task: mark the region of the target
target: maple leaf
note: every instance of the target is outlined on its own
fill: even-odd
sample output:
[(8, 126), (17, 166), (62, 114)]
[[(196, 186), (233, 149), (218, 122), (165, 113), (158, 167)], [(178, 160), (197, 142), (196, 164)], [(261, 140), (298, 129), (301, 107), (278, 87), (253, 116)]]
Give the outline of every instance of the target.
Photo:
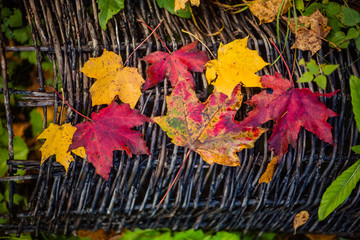
[(256, 50), (251, 50), (247, 48), (247, 43), (248, 37), (242, 39), (238, 39), (225, 45), (221, 44), (218, 50), (218, 59), (210, 60), (205, 66), (207, 67), (206, 72), (206, 77), (209, 83), (215, 81), (213, 84), (219, 92), (226, 94), (227, 96), (231, 96), (232, 91), (237, 84), (243, 83), (245, 87), (261, 87), (260, 79), (261, 78), (254, 73), (260, 70), (268, 64), (259, 56)]
[(194, 6), (199, 6), (200, 4), (200, 0), (175, 0), (175, 5), (174, 10), (175, 12), (181, 9), (185, 10), (186, 8), (186, 3), (191, 2), (189, 3), (193, 6), (196, 5)]
[(233, 119), (237, 111), (241, 105), (242, 97), (240, 90), (240, 85), (235, 89), (231, 99), (225, 95), (216, 91), (209, 97), (205, 103), (201, 103), (197, 98), (195, 92), (185, 80), (180, 80), (170, 96), (166, 96), (168, 111), (167, 115), (153, 118), (154, 121), (159, 124), (176, 145), (189, 148), (200, 154), (207, 163), (211, 164), (214, 162), (224, 165), (231, 166), (235, 166), (239, 165), (239, 158), (235, 153), (245, 148), (252, 148), (255, 142), (266, 129), (254, 127), (239, 127), (240, 124)]
[(129, 129), (135, 126), (139, 126), (146, 122), (150, 122), (152, 120), (130, 108), (128, 103), (119, 105), (114, 101), (112, 104), (96, 113), (92, 113), (91, 117), (92, 121), (89, 121), (75, 125), (77, 129), (74, 135), (73, 144), (71, 144), (69, 150), (75, 149), (82, 146), (85, 148), (88, 159), (95, 167), (97, 173), (107, 180), (112, 166), (113, 166), (113, 150), (125, 150), (128, 155), (132, 157), (132, 153), (137, 154), (150, 154), (145, 142), (140, 132)]
[(105, 48), (103, 54), (97, 58), (91, 58), (86, 62), (81, 70), (86, 76), (97, 79), (97, 81), (91, 86), (90, 91), (92, 98), (92, 105), (110, 104), (117, 94), (122, 102), (130, 104), (131, 108), (134, 108), (141, 94), (141, 86), (144, 82), (142, 76), (138, 73), (137, 68), (129, 67), (124, 67), (122, 61), (121, 57), (113, 52), (107, 51)]
[(142, 58), (145, 62), (152, 64), (147, 71), (148, 78), (147, 78), (143, 88), (143, 91), (152, 87), (163, 81), (165, 77), (168, 77), (170, 81), (172, 86), (174, 87), (180, 79), (184, 79), (188, 81), (193, 88), (195, 86), (192, 74), (188, 71), (197, 72), (202, 72), (204, 69), (204, 65), (209, 59), (205, 51), (201, 51), (197, 49), (197, 41), (191, 43), (184, 46), (178, 50), (170, 54), (170, 53), (159, 51), (150, 54)]
[(252, 13), (260, 20), (260, 24), (273, 22), (278, 13), (280, 7), (282, 6), (281, 10), (280, 15), (282, 15), (288, 12), (288, 11), (292, 6), (291, 0), (266, 0), (268, 1), (260, 0), (256, 0), (252, 1), (245, 1), (243, 2), (248, 3), (249, 8)]
[[(331, 29), (327, 24), (328, 20), (322, 15), (318, 9), (314, 13), (309, 16), (301, 16), (297, 18), (297, 29), (296, 26), (295, 19), (291, 17), (289, 26), (292, 32), (295, 33), (295, 42), (290, 49), (296, 48), (305, 51), (310, 50), (313, 56), (317, 51), (321, 49), (322, 41), (329, 33)], [(282, 18), (287, 21), (288, 18), (284, 17)]]
[[(70, 123), (61, 125), (61, 126), (51, 123), (50, 123), (49, 127), (44, 130), (36, 139), (46, 139), (45, 143), (44, 143), (40, 149), (42, 155), (41, 160), (41, 164), (52, 155), (56, 155), (56, 161), (62, 164), (67, 172), (68, 168), (70, 164), (74, 159), (70, 152), (68, 152), (69, 146), (72, 142), (73, 136), (77, 128), (73, 126)], [(73, 153), (85, 159), (85, 149), (82, 147), (72, 149)]]
[(282, 78), (281, 73), (275, 73), (275, 76), (271, 75), (266, 75), (261, 77), (261, 82), (264, 88), (268, 88), (273, 89), (272, 94), (265, 90), (252, 97), (247, 103), (255, 107), (242, 122), (242, 126), (257, 126), (273, 119), (276, 123), (273, 129), (273, 133), (269, 140), (269, 148), (274, 151), (280, 160), (284, 154), (288, 151), (288, 145), (291, 144), (294, 148), (297, 143), (298, 134), (301, 126), (318, 136), (322, 140), (333, 145), (332, 133), (331, 132), (332, 127), (327, 121), (328, 117), (334, 117), (338, 115), (326, 107), (323, 103), (319, 101), (319, 96), (323, 96), (330, 97), (335, 95), (338, 91), (327, 94), (313, 93), (310, 89), (306, 88), (301, 89), (295, 88), (289, 80)]

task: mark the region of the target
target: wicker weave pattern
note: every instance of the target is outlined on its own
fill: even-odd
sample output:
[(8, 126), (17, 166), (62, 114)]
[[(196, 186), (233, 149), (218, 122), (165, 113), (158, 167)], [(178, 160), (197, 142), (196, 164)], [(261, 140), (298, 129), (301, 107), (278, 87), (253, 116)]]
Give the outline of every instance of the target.
[[(166, 227), (176, 230), (192, 228), (237, 230), (244, 229), (291, 232), (293, 216), (301, 210), (308, 210), (311, 216), (309, 222), (298, 230), (308, 232), (339, 233), (346, 235), (354, 235), (360, 232), (359, 201), (360, 187), (356, 189), (346, 203), (324, 222), (317, 222), (317, 209), (325, 189), (336, 177), (356, 160), (350, 146), (359, 144), (359, 133), (354, 123), (350, 101), (348, 80), (351, 73), (359, 76), (360, 62), (355, 62), (359, 54), (352, 45), (341, 53), (330, 49), (322, 49), (317, 57), (318, 62), (326, 61), (342, 65), (328, 80), (328, 91), (341, 90), (335, 97), (322, 100), (340, 116), (329, 119), (333, 129), (335, 147), (328, 145), (302, 129), (296, 149), (290, 148), (283, 161), (278, 167), (271, 183), (258, 185), (258, 181), (271, 157), (271, 153), (267, 151), (267, 140), (272, 132), (265, 133), (254, 149), (242, 151), (239, 155), (242, 167), (224, 167), (217, 165), (208, 166), (197, 154), (192, 152), (179, 180), (159, 209), (154, 208), (173, 179), (183, 160), (186, 149), (174, 146), (157, 124), (147, 124), (141, 129), (153, 156), (137, 156), (132, 159), (122, 152), (114, 152), (114, 167), (107, 182), (96, 174), (93, 167), (80, 159), (70, 166), (68, 174), (64, 176), (64, 169), (52, 158), (39, 168), (39, 161), (32, 160), (22, 161), (14, 160), (12, 151), (8, 161), (10, 177), (22, 164), (24, 169), (38, 171), (38, 175), (15, 176), (2, 179), (10, 182), (10, 206), (12, 210), (12, 223), (6, 226), (9, 233), (27, 231), (38, 233), (41, 229), (54, 233), (60, 230), (65, 233), (78, 229), (91, 229), (120, 230), (125, 227), (157, 228)], [(60, 74), (66, 100), (79, 111), (84, 111), (89, 115), (98, 108), (91, 108), (89, 89), (93, 80), (78, 71), (88, 58), (99, 56), (104, 48), (120, 53), (125, 58), (151, 32), (142, 24), (135, 20), (141, 20), (154, 27), (164, 18), (163, 24), (158, 31), (161, 38), (167, 41), (169, 49), (174, 51), (195, 39), (180, 30), (184, 29), (197, 35), (215, 54), (220, 42), (226, 43), (249, 35), (249, 47), (258, 51), (265, 61), (273, 62), (278, 55), (269, 42), (269, 38), (276, 39), (276, 27), (275, 23), (258, 26), (256, 20), (249, 12), (233, 15), (227, 13), (221, 8), (204, 0), (195, 14), (200, 27), (205, 32), (217, 32), (224, 23), (225, 29), (218, 36), (207, 36), (197, 30), (192, 21), (179, 18), (158, 7), (155, 0), (126, 1), (125, 9), (110, 20), (106, 31), (101, 30), (98, 23), (96, 1), (24, 0), (24, 5), (32, 31), (34, 42), (40, 41), (40, 46), (28, 47), (4, 47), (0, 37), (1, 50), (0, 55), (3, 64), (4, 51), (36, 51), (41, 89), (33, 92), (8, 89), (4, 87), (5, 99), (11, 94), (17, 94), (28, 98), (17, 103), (21, 106), (42, 107), (46, 117), (46, 106), (61, 107), (62, 101), (53, 93), (44, 92), (45, 81), (41, 68), (42, 56), (46, 55), (54, 64), (54, 80)], [(164, 98), (172, 89), (166, 80), (164, 85), (145, 91), (136, 108), (148, 116), (158, 116), (167, 113)], [(15, 179), (31, 181), (34, 187), (27, 212), (17, 214), (11, 199), (16, 190)], [(145, 64), (138, 59), (153, 51), (165, 49), (153, 35), (130, 59), (130, 66), (137, 67), (145, 78)], [(310, 54), (298, 51), (296, 57), (290, 48), (293, 37), (290, 32), (290, 40), (284, 50), (284, 56), (290, 69), (294, 69), (294, 79), (300, 78), (303, 71), (298, 64), (293, 65), (295, 57), (310, 59)], [(195, 74), (198, 96), (203, 99), (207, 96), (207, 85), (204, 74)], [(274, 66), (265, 68), (260, 74), (273, 74), (275, 70), (288, 77), (283, 63), (279, 60)], [(66, 116), (68, 122), (77, 123), (83, 119), (69, 109)], [(11, 131), (11, 109), (5, 100), (9, 131)], [(282, 46), (285, 40), (286, 25), (281, 25), (280, 37)], [(243, 91), (247, 99), (259, 90), (247, 89)], [(244, 117), (249, 108), (243, 105), (239, 118)], [(2, 75), (6, 82), (6, 65), (2, 65)], [(310, 83), (308, 87), (316, 92), (318, 88)]]

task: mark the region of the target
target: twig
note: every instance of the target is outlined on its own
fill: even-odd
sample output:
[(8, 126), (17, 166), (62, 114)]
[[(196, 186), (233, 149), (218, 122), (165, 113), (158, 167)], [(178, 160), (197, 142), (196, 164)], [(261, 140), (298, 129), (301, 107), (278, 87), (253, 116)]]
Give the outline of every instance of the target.
[[(170, 54), (172, 53), (168, 48), (167, 46), (156, 32), (154, 32), (155, 36), (160, 40), (163, 45)], [(141, 20), (136, 20), (141, 23), (142, 23), (148, 28), (152, 31), (155, 31), (143, 21)]]
[(92, 121), (91, 119), (84, 115), (79, 112), (72, 107), (60, 94), (55, 88), (52, 88), (55, 92), (62, 100), (66, 104), (74, 111), (81, 116), (85, 118), (90, 121)]
[(184, 160), (175, 177), (168, 189), (164, 196), (163, 197), (157, 205), (156, 208), (160, 208), (159, 207), (162, 203), (176, 181), (184, 165), (188, 158), (191, 151), (191, 149), (188, 149), (188, 151)]
[(191, 33), (183, 29), (181, 31), (190, 35), (193, 37), (203, 45), (208, 51), (214, 59), (216, 58), (211, 51), (204, 42), (199, 39), (198, 37)]
[(136, 47), (133, 51), (128, 57), (124, 64), (124, 66), (125, 66), (127, 62), (128, 62), (130, 58), (142, 44), (148, 40), (152, 35), (153, 34), (154, 34), (157, 29), (161, 24), (163, 22), (163, 18), (160, 22), (148, 37), (147, 37), (141, 42), (139, 46)]
[(293, 86), (294, 86), (294, 84), (290, 70), (281, 53), (274, 42), (270, 39), (270, 41), (273, 45), (281, 57), (281, 59), (282, 59), (289, 74), (289, 77)]

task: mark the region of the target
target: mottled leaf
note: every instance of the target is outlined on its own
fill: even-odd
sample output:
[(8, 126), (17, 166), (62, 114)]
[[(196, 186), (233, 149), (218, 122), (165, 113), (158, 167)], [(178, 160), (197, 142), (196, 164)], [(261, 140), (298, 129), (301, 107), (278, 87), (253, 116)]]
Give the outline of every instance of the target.
[(192, 149), (201, 155), (208, 164), (216, 163), (229, 166), (237, 166), (240, 162), (236, 152), (240, 151), (245, 148), (252, 148), (255, 142), (265, 130), (257, 127), (240, 127), (240, 124), (233, 119), (237, 111), (241, 105), (242, 97), (239, 84), (234, 91), (230, 100), (226, 95), (216, 91), (209, 97), (205, 103), (201, 103), (197, 98), (195, 93), (187, 82), (183, 80), (178, 83), (171, 95), (166, 98), (168, 112), (166, 116), (158, 117), (153, 118), (169, 136), (174, 144)]
[(297, 213), (294, 218), (293, 222), (294, 232), (294, 236), (296, 233), (297, 228), (303, 225), (308, 221), (309, 217), (309, 213), (306, 211), (302, 211), (298, 213)]

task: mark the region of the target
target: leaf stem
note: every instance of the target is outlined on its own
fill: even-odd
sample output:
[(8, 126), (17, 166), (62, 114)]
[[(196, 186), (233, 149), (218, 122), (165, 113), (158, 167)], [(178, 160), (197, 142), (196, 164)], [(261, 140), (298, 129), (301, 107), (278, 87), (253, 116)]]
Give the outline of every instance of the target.
[(163, 18), (158, 25), (156, 27), (151, 33), (151, 34), (142, 41), (133, 51), (128, 57), (125, 62), (124, 65), (125, 66), (129, 60), (131, 56), (135, 53), (138, 48), (152, 36), (152, 34), (154, 34), (157, 29), (161, 24), (163, 22)]
[(185, 158), (176, 175), (174, 179), (169, 187), (167, 191), (163, 197), (157, 205), (156, 208), (160, 208), (159, 207), (162, 203), (168, 194), (172, 187), (175, 183), (184, 165), (189, 157), (189, 155), (191, 151), (191, 149), (188, 149), (188, 151)]
[[(167, 46), (157, 33), (154, 32), (155, 36), (159, 39), (170, 55), (172, 53), (168, 48)], [(141, 23), (142, 23), (148, 28), (152, 31), (155, 31), (143, 21), (141, 20), (136, 20)]]
[(67, 105), (74, 111), (81, 116), (85, 118), (90, 121), (92, 121), (92, 120), (79, 112), (72, 107), (61, 95), (55, 88), (52, 88), (55, 92), (62, 100), (62, 101), (66, 103), (66, 105)]
[(281, 57), (281, 58), (284, 63), (289, 75), (290, 80), (293, 86), (294, 86), (294, 84), (290, 70), (286, 62), (283, 57), (281, 52), (279, 50), (274, 42), (270, 39), (270, 41), (273, 45)]
[(190, 32), (187, 31), (183, 29), (181, 29), (181, 31), (190, 35), (200, 42), (208, 51), (215, 60), (216, 58), (214, 55), (204, 42), (202, 41), (195, 35)]

